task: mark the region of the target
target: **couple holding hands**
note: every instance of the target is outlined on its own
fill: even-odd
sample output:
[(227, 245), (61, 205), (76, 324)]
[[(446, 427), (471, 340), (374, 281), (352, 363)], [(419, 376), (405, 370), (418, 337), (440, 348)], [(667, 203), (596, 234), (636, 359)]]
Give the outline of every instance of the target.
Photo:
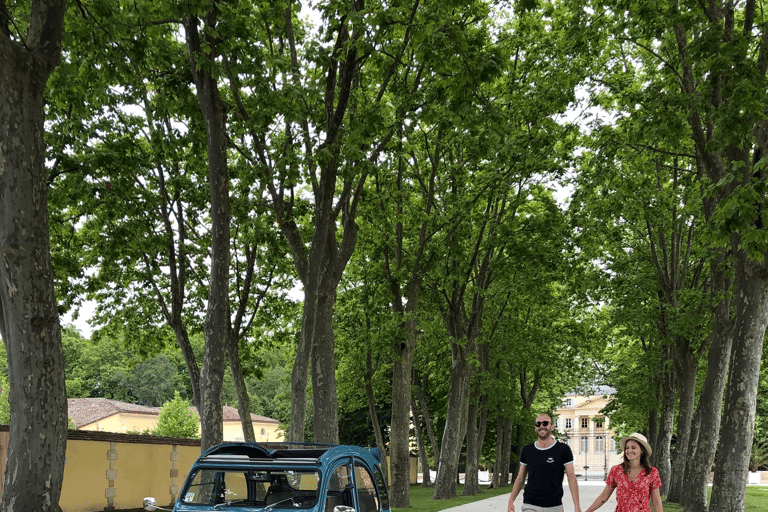
[[(514, 501), (528, 478), (523, 497), (523, 504), (520, 512), (563, 512), (562, 498), (563, 494), (562, 477), (566, 476), (576, 512), (582, 512), (579, 500), (579, 492), (574, 467), (574, 458), (569, 446), (556, 441), (551, 435), (554, 425), (549, 415), (541, 414), (536, 418), (535, 425), (537, 441), (523, 447), (520, 457), (520, 470), (515, 480), (508, 504), (508, 512), (515, 512)], [(660, 493), (661, 482), (658, 470), (650, 465), (649, 460), (652, 450), (645, 437), (637, 432), (621, 439), (619, 443), (624, 455), (623, 463), (612, 467), (607, 477), (605, 488), (597, 498), (584, 512), (594, 512), (609, 499), (613, 491), (617, 491), (617, 506), (615, 512), (651, 512), (651, 501), (655, 512), (663, 512)]]

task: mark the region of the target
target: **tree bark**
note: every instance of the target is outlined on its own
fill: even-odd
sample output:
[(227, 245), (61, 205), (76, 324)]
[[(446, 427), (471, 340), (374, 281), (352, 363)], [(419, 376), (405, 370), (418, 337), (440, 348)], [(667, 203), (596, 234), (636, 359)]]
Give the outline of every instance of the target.
[(250, 400), (243, 376), (239, 353), (238, 340), (234, 335), (228, 336), (227, 350), (227, 354), (238, 400), (238, 410), (245, 441), (255, 443), (256, 439), (250, 415)]
[(671, 482), (667, 500), (678, 504), (684, 483), (685, 471), (688, 459), (689, 440), (691, 432), (696, 392), (696, 380), (699, 366), (694, 363), (695, 358), (682, 356), (677, 366), (679, 379), (679, 401), (675, 447), (675, 455), (672, 467)]
[(440, 452), (440, 446), (434, 433), (434, 429), (432, 427), (431, 415), (427, 406), (425, 397), (424, 390), (428, 389), (429, 383), (428, 376), (425, 372), (421, 379), (421, 385), (418, 390), (417, 399), (420, 405), (421, 413), (424, 419), (426, 431), (428, 436), (434, 457), (437, 459), (438, 455)]
[(59, 507), (66, 449), (67, 407), (60, 325), (54, 288), (50, 251), (44, 133), (44, 94), (48, 77), (59, 62), (65, 0), (32, 1), (26, 34), (16, 34), (24, 39), (24, 47), (11, 38), (9, 12), (0, 6), (0, 163), (0, 303), (0, 333), (7, 351), (9, 384), (10, 426), (7, 462), (1, 506), (3, 511), (57, 511)]
[(318, 306), (315, 311), (319, 314), (315, 321), (315, 329), (312, 346), (312, 364), (311, 368), (313, 391), (313, 418), (314, 436), (316, 442), (337, 444), (339, 440), (338, 421), (338, 411), (335, 372), (336, 368), (335, 361), (333, 326), (333, 306), (335, 302), (338, 280), (333, 283), (325, 285), (321, 291), (318, 300)]
[(699, 399), (696, 415), (697, 433), (691, 454), (689, 463), (686, 467), (685, 486), (681, 496), (681, 504), (686, 512), (695, 512), (706, 510), (708, 498), (707, 494), (709, 474), (714, 460), (721, 422), (722, 402), (725, 385), (730, 364), (732, 339), (730, 314), (731, 308), (727, 292), (732, 284), (726, 273), (726, 256), (723, 250), (718, 252), (711, 262), (712, 292), (714, 300), (712, 342), (708, 353), (707, 374)]
[(662, 360), (663, 370), (662, 403), (661, 415), (658, 438), (658, 453), (654, 450), (654, 457), (655, 465), (659, 471), (662, 483), (662, 495), (666, 495), (671, 481), (671, 461), (670, 456), (671, 442), (674, 431), (674, 417), (677, 387), (677, 382), (676, 373), (673, 365), (665, 355)]
[(487, 396), (482, 393), (482, 382), (483, 376), (488, 374), (489, 363), (488, 358), (488, 343), (477, 346), (477, 352), (480, 362), (480, 372), (475, 374), (472, 386), (472, 396), (468, 414), (468, 423), (466, 441), (466, 458), (465, 481), (462, 495), (470, 496), (480, 493), (479, 474), (480, 462), (486, 429), (487, 413)]
[(457, 497), (456, 486), (456, 479), (461, 451), (466, 432), (471, 374), (470, 356), (474, 351), (474, 343), (467, 340), (459, 340), (454, 338), (451, 343), (452, 362), (451, 367), (451, 378), (446, 416), (446, 423), (439, 458), (434, 495), (434, 499), (449, 499)]
[(410, 437), (409, 433), (411, 413), (411, 385), (415, 339), (410, 338), (393, 347), (395, 355), (392, 373), (392, 406), (390, 442), (391, 448), (391, 497), (392, 507), (399, 508), (410, 506), (409, 496), (410, 482), (409, 476), (410, 460)]
[(366, 353), (365, 391), (368, 405), (369, 414), (371, 420), (377, 447), (378, 447), (382, 454), (382, 458), (381, 467), (384, 479), (388, 484), (389, 476), (387, 457), (387, 451), (382, 432), (376, 408), (372, 380), (375, 373), (370, 350)]
[(204, 33), (205, 45), (202, 44), (198, 29), (199, 19), (192, 14), (184, 18), (187, 46), (199, 103), (206, 127), (208, 162), (208, 174), (211, 204), (211, 263), (208, 302), (204, 323), (205, 347), (200, 383), (201, 451), (221, 443), (223, 436), (223, 406), (221, 396), (229, 331), (230, 199), (226, 147), (226, 120), (225, 107), (220, 97), (217, 82), (212, 70), (215, 65), (217, 40), (214, 36), (218, 11), (215, 6), (205, 15), (204, 24), (211, 30)]
[(768, 321), (768, 270), (765, 262), (756, 262), (744, 251), (735, 251), (736, 269), (736, 292), (735, 303), (736, 311), (730, 369), (725, 394), (723, 413), (722, 431), (729, 434), (720, 437), (715, 466), (715, 475), (709, 512), (736, 512), (745, 510), (745, 485), (754, 435), (757, 392), (765, 332)]
[(415, 397), (412, 393), (411, 402), (411, 407), (414, 429), (416, 436), (419, 459), (422, 470), (422, 480), (421, 487), (431, 487), (431, 478), (429, 472), (430, 472), (425, 443), (425, 438), (420, 418), (418, 414), (418, 409)]
[(466, 451), (465, 480), (462, 496), (473, 496), (479, 493), (479, 476), (478, 478), (480, 449), (479, 442), (479, 429), (478, 425), (479, 413), (479, 403), (470, 400), (467, 418)]

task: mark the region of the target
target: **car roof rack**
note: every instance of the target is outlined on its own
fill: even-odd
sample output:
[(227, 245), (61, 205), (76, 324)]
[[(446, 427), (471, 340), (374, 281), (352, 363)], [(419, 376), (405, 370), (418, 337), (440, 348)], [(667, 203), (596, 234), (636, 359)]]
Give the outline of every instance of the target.
[(213, 462), (229, 462), (229, 463), (282, 460), (300, 463), (315, 463), (325, 452), (338, 445), (319, 443), (289, 443), (285, 442), (263, 443), (225, 443), (212, 447), (200, 456), (200, 461)]

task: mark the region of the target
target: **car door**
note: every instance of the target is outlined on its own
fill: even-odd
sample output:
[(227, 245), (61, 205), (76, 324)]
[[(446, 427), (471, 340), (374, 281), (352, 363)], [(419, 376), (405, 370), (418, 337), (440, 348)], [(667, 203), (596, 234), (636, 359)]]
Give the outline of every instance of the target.
[(378, 467), (373, 470), (362, 460), (355, 460), (354, 471), (357, 506), (357, 512), (376, 512), (390, 509), (383, 477)]
[(325, 512), (333, 512), (337, 506), (356, 508), (355, 499), (352, 463), (350, 459), (344, 459), (331, 469), (330, 475), (326, 487)]

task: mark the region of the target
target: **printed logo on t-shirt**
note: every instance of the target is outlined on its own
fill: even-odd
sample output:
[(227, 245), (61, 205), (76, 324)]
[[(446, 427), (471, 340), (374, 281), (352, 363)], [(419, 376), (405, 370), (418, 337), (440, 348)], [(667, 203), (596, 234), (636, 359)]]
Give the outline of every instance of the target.
[(550, 456), (547, 460), (547, 463), (554, 463), (554, 459), (551, 457)]

